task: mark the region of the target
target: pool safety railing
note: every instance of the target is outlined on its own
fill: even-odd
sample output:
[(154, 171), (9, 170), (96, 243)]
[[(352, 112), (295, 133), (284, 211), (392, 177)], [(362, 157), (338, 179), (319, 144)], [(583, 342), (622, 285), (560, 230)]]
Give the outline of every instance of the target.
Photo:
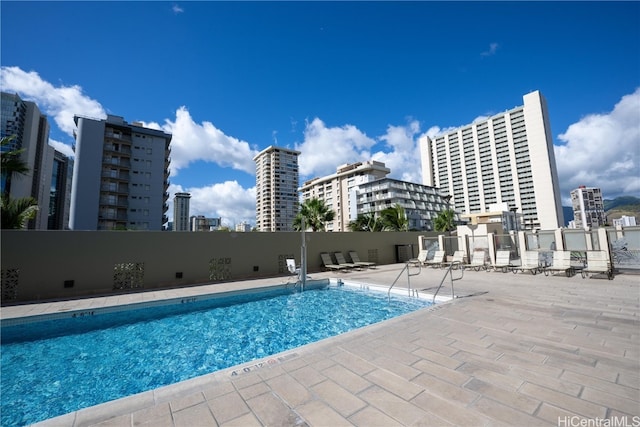
[[(453, 282), (462, 279), (464, 274), (464, 269), (461, 262), (455, 261), (448, 266), (447, 270), (433, 296), (432, 302), (434, 303), (437, 295), (444, 283), (444, 282), (448, 275), (450, 279), (451, 289), (451, 298), (454, 299), (455, 297), (454, 290), (454, 286)], [(455, 270), (460, 270), (461, 274), (460, 277), (453, 277), (453, 272), (455, 266)]]
[[(406, 262), (405, 267), (404, 267), (388, 289), (388, 297), (390, 300), (390, 293), (392, 289), (405, 271), (407, 275), (407, 281), (408, 295), (412, 297), (412, 290), (410, 281), (410, 277), (413, 276), (419, 275), (421, 271), (420, 263), (410, 262)], [(418, 273), (410, 273), (410, 266), (418, 267)]]

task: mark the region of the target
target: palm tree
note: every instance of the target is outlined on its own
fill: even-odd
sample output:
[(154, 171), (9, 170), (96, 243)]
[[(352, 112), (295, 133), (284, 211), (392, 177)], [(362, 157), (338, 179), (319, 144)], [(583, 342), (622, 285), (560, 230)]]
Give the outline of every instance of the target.
[(34, 198), (28, 197), (15, 199), (2, 195), (0, 203), (0, 222), (3, 229), (20, 229), (25, 228), (29, 220), (34, 218), (38, 210), (37, 202)]
[(5, 152), (4, 147), (10, 145), (15, 138), (15, 135), (7, 137), (3, 137), (0, 141), (0, 164), (4, 185), (3, 194), (0, 195), (0, 224), (2, 229), (19, 229), (24, 228), (29, 220), (34, 218), (38, 209), (37, 202), (34, 198), (30, 197), (15, 199), (10, 198), (10, 182), (11, 178), (14, 174), (23, 175), (27, 174), (29, 170), (28, 166), (20, 157), (24, 149), (10, 149)]
[(332, 221), (336, 213), (328, 207), (322, 199), (312, 198), (300, 204), (300, 211), (296, 216), (293, 222), (293, 229), (297, 231), (302, 231), (302, 224), (304, 218), (305, 229), (310, 228), (313, 232), (320, 231), (324, 231), (326, 222)]
[(405, 210), (400, 204), (397, 203), (393, 206), (385, 209), (381, 212), (380, 219), (383, 225), (384, 230), (389, 231), (408, 231), (408, 221)]
[(454, 219), (454, 212), (451, 208), (446, 210), (442, 211), (438, 214), (434, 220), (434, 227), (436, 231), (442, 232), (453, 231), (456, 227)]
[(382, 231), (383, 227), (382, 223), (379, 218), (376, 217), (374, 213), (365, 213), (358, 215), (356, 220), (351, 221), (347, 227), (352, 231), (366, 231), (373, 232)]

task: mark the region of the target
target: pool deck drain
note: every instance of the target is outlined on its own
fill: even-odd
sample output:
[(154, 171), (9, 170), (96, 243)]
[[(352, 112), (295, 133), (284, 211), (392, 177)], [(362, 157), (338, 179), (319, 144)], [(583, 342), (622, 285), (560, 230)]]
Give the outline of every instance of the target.
[[(618, 274), (613, 281), (575, 277), (465, 271), (464, 278), (455, 283), (456, 295), (468, 297), (396, 318), (267, 358), (43, 421), (36, 426), (306, 426), (406, 426), (410, 425), (505, 426), (639, 425), (640, 413), (640, 275)], [(110, 297), (2, 308), (2, 317), (16, 317), (147, 301), (157, 298), (185, 298), (204, 293), (262, 286), (275, 283), (273, 278)], [(392, 283), (404, 265), (396, 264), (348, 273), (315, 273), (312, 278), (333, 277), (382, 285)], [(443, 270), (425, 268), (420, 275), (410, 278), (414, 289), (431, 289), (441, 281)]]

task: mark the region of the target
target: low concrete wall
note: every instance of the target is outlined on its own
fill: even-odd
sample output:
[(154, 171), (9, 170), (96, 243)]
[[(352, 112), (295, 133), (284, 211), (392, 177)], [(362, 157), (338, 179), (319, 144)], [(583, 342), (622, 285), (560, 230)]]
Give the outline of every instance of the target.
[[(285, 259), (292, 256), (300, 263), (301, 233), (293, 232), (264, 233), (260, 232), (239, 233), (231, 232), (162, 232), (26, 231), (6, 231), (1, 234), (2, 304), (53, 299), (64, 299), (95, 295), (104, 295), (135, 290), (147, 290), (243, 279), (275, 276), (287, 274)], [(379, 264), (396, 263), (397, 245), (413, 245), (417, 255), (418, 238), (425, 232), (383, 232), (375, 233), (361, 232), (327, 233), (305, 233), (308, 258), (308, 272), (320, 271), (322, 267), (320, 253), (342, 251), (348, 260), (348, 251), (356, 250), (364, 262), (370, 258)], [(118, 272), (117, 267), (126, 269), (133, 266), (134, 271)], [(124, 289), (114, 289), (115, 285)]]

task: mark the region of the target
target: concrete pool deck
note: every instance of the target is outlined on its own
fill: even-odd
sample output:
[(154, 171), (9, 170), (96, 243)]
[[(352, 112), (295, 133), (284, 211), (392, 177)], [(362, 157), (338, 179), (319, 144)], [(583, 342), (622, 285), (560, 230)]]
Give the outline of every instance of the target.
[[(640, 424), (640, 275), (619, 274), (611, 281), (605, 279), (490, 272), (466, 270), (463, 279), (454, 283), (459, 299), (289, 351), (268, 358), (43, 421), (37, 426), (338, 426), (342, 425), (369, 426), (447, 425), (466, 426), (503, 425), (551, 425), (555, 426), (604, 425), (604, 418), (628, 426)], [(279, 283), (287, 278), (275, 278), (125, 295), (1, 308), (3, 318), (139, 302), (159, 298), (171, 298)], [(396, 264), (347, 273), (311, 273), (314, 278), (332, 277), (387, 286), (398, 276), (405, 264)], [(430, 268), (411, 278), (412, 287), (432, 292), (445, 272)], [(406, 278), (401, 278), (396, 286), (406, 287)], [(449, 293), (448, 280), (443, 292)]]

